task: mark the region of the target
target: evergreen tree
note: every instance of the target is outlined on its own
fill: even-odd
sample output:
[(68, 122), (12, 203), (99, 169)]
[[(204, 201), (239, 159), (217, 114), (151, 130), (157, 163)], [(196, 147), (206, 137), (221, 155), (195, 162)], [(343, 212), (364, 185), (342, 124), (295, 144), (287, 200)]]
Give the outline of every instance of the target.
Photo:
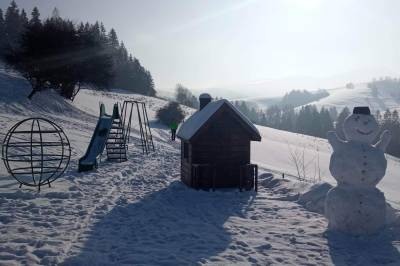
[(28, 21), (29, 21), (26, 13), (24, 9), (22, 9), (20, 17), (21, 24), (23, 27), (24, 28), (28, 25)]
[(17, 5), (15, 1), (13, 0), (10, 4), (10, 5), (7, 9), (5, 16), (5, 32), (6, 46), (10, 48), (10, 49), (14, 49), (18, 48), (18, 46), (20, 39), (20, 35), (23, 29), (23, 26), (20, 17), (20, 13)]
[(128, 53), (123, 42), (121, 42), (121, 43), (118, 50), (118, 54), (120, 61), (125, 63), (126, 62), (128, 61)]
[(77, 33), (81, 35), (85, 33), (85, 25), (81, 22), (78, 27), (77, 29)]
[(57, 7), (55, 7), (52, 12), (52, 14), (51, 18), (54, 19), (59, 19), (60, 17), (60, 13)]
[(268, 124), (265, 113), (263, 112), (262, 112), (260, 120), (260, 125), (265, 126), (267, 126), (267, 122)]
[(281, 124), (280, 128), (284, 130), (290, 131), (294, 131), (295, 130), (296, 120), (296, 115), (293, 107), (291, 106), (285, 106), (282, 111), (281, 120), (280, 124)]
[(320, 112), (321, 130), (320, 138), (326, 138), (326, 136), (327, 132), (332, 130), (334, 129), (333, 122), (330, 112), (324, 108), (322, 108)]
[(394, 110), (392, 113), (392, 123), (396, 125), (397, 124), (399, 123), (399, 114), (397, 110)]
[(311, 114), (312, 120), (311, 118), (312, 123), (309, 125), (310, 127), (308, 132), (306, 133), (309, 135), (320, 137), (325, 137), (322, 133), (322, 123), (321, 119), (320, 114), (315, 106), (311, 106)]
[(4, 51), (6, 43), (6, 37), (5, 26), (5, 22), (2, 9), (0, 9), (0, 60), (4, 55)]
[(89, 32), (91, 27), (89, 23), (87, 22), (86, 21), (84, 28), (84, 32)]
[[(146, 80), (146, 87), (147, 91), (146, 91), (145, 95), (151, 96), (155, 96), (156, 94), (155, 86), (153, 78), (150, 72), (151, 71), (146, 70), (145, 74)], [(196, 97), (196, 101), (197, 103), (197, 99)], [(194, 102), (194, 99), (193, 100)]]
[(388, 130), (392, 133), (392, 138), (390, 143), (387, 148), (386, 152), (390, 154), (395, 156), (400, 157), (400, 130), (399, 115), (397, 109), (390, 113), (390, 110), (386, 110), (383, 117), (382, 122), (382, 129), (381, 127), (382, 133), (384, 130)]
[(100, 23), (100, 34), (102, 42), (105, 43), (107, 42), (107, 33), (105, 27), (103, 23)]
[(109, 42), (112, 48), (117, 49), (119, 47), (119, 43), (116, 31), (112, 28), (109, 33), (108, 36)]
[(335, 121), (338, 117), (338, 112), (336, 108), (337, 107), (332, 106), (334, 107), (330, 107), (329, 110), (330, 117), (332, 121)]
[(32, 26), (36, 26), (41, 25), (40, 15), (39, 11), (37, 7), (34, 7), (31, 13), (31, 19), (29, 20), (29, 24)]
[(348, 107), (345, 107), (340, 113), (336, 122), (335, 128), (337, 133), (340, 138), (345, 139), (345, 134), (344, 136), (343, 128), (344, 120), (350, 115), (350, 111)]
[(5, 23), (4, 18), (3, 11), (0, 7), (0, 30), (3, 30), (4, 32)]
[(383, 117), (383, 123), (390, 123), (392, 115), (389, 109), (387, 109), (384, 114)]
[(272, 106), (266, 110), (266, 118), (268, 122), (268, 126), (275, 128), (281, 128), (280, 122), (281, 120), (281, 111), (279, 107), (277, 106)]
[(100, 26), (98, 22), (99, 21), (96, 21), (91, 28), (91, 34), (93, 34), (93, 37), (97, 39), (96, 40), (100, 41), (101, 39), (101, 35)]

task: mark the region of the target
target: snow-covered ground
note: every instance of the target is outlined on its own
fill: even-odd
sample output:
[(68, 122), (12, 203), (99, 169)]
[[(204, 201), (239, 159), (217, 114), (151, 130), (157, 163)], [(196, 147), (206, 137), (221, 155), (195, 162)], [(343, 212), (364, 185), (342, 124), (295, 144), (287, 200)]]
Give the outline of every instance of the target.
[(375, 113), (377, 109), (383, 112), (388, 109), (393, 110), (397, 109), (398, 110), (400, 109), (400, 105), (398, 101), (394, 100), (392, 96), (388, 92), (383, 89), (380, 89), (377, 97), (374, 97), (371, 89), (367, 87), (367, 83), (360, 83), (355, 85), (354, 89), (349, 89), (345, 87), (333, 89), (328, 90), (330, 95), (317, 101), (312, 102), (308, 104), (316, 105), (319, 108), (323, 107), (327, 108), (332, 107), (336, 107), (339, 111), (347, 106), (351, 109), (356, 106), (369, 106), (372, 112)]
[[(320, 212), (324, 194), (321, 190), (325, 185), (310, 188), (309, 184), (275, 178), (265, 173), (260, 176), (259, 193), (247, 192), (240, 193), (236, 190), (222, 190), (214, 192), (198, 191), (188, 188), (180, 182), (180, 159), (179, 142), (170, 142), (168, 130), (154, 120), (155, 111), (164, 104), (163, 100), (126, 93), (106, 93), (83, 90), (73, 104), (52, 93), (38, 93), (31, 102), (25, 98), (29, 91), (28, 84), (15, 77), (0, 72), (0, 138), (19, 120), (32, 116), (49, 118), (61, 126), (69, 137), (72, 148), (72, 158), (70, 166), (64, 175), (53, 183), (51, 188), (43, 187), (39, 194), (33, 188), (19, 187), (0, 163), (0, 265), (204, 265), (400, 265), (400, 237), (395, 226), (377, 236), (360, 239), (325, 232), (327, 221)], [(128, 151), (128, 161), (121, 163), (102, 162), (97, 170), (85, 173), (77, 173), (77, 161), (85, 152), (97, 120), (99, 102), (105, 102), (109, 114), (113, 103), (126, 99), (137, 99), (147, 102), (157, 152), (145, 156), (136, 145), (139, 135), (137, 129), (132, 132), (134, 140)], [(326, 163), (329, 157), (329, 148), (325, 141), (266, 128), (259, 128), (264, 142), (252, 144), (252, 157), (261, 167), (295, 175), (293, 166), (288, 159), (288, 146), (306, 148), (306, 157), (313, 157), (315, 144), (320, 148), (321, 169), (325, 169), (323, 176), (329, 180)], [(389, 179), (394, 192), (400, 183), (394, 177), (399, 165), (394, 159), (389, 164)], [(390, 198), (389, 182), (387, 187), (382, 187)]]
[[(257, 163), (260, 167), (282, 173), (288, 174), (294, 176), (298, 176), (296, 166), (290, 154), (299, 154), (301, 158), (298, 161), (300, 168), (300, 172), (301, 176), (305, 175), (309, 181), (319, 180), (335, 184), (336, 182), (329, 172), (329, 163), (332, 150), (327, 140), (318, 138), (279, 130), (265, 127), (258, 126), (262, 138), (262, 142), (252, 142), (252, 158), (253, 162)], [(385, 178), (377, 185), (384, 192), (388, 202), (400, 210), (400, 159), (387, 154), (388, 165)], [(304, 151), (304, 164), (302, 157)], [(303, 172), (303, 164), (305, 167)]]

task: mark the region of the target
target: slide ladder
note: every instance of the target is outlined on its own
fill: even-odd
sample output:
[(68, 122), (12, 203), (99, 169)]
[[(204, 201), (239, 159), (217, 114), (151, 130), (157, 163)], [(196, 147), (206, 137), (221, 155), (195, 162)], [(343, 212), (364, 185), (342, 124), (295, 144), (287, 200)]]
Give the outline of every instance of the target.
[(126, 155), (127, 147), (125, 134), (125, 130), (118, 110), (118, 106), (115, 104), (112, 117), (113, 119), (112, 124), (106, 143), (107, 158), (109, 161), (122, 162), (127, 160), (127, 153)]
[(104, 104), (100, 104), (100, 116), (85, 155), (79, 159), (78, 168), (78, 172), (89, 171), (97, 167), (97, 162), (103, 152), (104, 148), (107, 150), (107, 159), (116, 162), (122, 162), (127, 160), (126, 149), (127, 151), (126, 138), (124, 132), (124, 128), (122, 123), (117, 104), (114, 105), (113, 113), (111, 116), (106, 114)]

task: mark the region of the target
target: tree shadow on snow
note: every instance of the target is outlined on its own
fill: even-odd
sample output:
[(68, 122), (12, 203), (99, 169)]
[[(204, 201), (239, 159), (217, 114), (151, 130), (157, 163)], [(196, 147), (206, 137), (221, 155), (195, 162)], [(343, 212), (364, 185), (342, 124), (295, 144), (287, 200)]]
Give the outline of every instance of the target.
[(188, 188), (179, 181), (175, 181), (167, 187), (163, 189), (148, 195), (139, 201), (131, 204), (126, 204), (123, 200), (102, 219), (91, 228), (89, 237), (79, 254), (66, 260), (63, 265), (173, 265), (201, 263), (225, 250), (231, 242), (231, 234), (223, 226), (229, 217), (236, 216), (243, 216), (250, 204), (255, 194), (251, 192), (245, 192), (241, 193), (233, 190), (227, 192), (219, 191), (214, 192), (198, 191)]
[(326, 235), (330, 251), (330, 255), (333, 263), (337, 266), (358, 265), (362, 266), (385, 265), (400, 265), (400, 254), (398, 249), (392, 243), (400, 241), (400, 233), (395, 231), (388, 229), (381, 233), (373, 236), (363, 237), (353, 237), (337, 232), (327, 232)]

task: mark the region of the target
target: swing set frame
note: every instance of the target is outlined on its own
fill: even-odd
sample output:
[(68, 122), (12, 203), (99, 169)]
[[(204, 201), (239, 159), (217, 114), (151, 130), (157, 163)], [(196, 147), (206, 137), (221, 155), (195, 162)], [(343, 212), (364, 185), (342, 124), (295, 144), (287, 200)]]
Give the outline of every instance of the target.
[(130, 133), (132, 126), (132, 117), (135, 111), (136, 111), (138, 119), (139, 128), (141, 139), (141, 145), (143, 153), (149, 154), (150, 150), (155, 151), (152, 135), (147, 112), (146, 103), (144, 102), (133, 100), (125, 100), (120, 108), (121, 111), (122, 125), (125, 130), (124, 135), (125, 140), (128, 145), (130, 138)]

